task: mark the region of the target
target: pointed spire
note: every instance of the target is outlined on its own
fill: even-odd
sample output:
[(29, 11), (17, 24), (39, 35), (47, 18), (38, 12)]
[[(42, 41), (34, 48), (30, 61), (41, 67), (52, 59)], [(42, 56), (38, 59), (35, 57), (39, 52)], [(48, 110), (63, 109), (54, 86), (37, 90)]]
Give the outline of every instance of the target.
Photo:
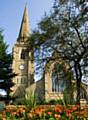
[(30, 36), (30, 30), (29, 25), (28, 12), (27, 6), (25, 6), (23, 17), (20, 30), (19, 34), (19, 38), (26, 38)]

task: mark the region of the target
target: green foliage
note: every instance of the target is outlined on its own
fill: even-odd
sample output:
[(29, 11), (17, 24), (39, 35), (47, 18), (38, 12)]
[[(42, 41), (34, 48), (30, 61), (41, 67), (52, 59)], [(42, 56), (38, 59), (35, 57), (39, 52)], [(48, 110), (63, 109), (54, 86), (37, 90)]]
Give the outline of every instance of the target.
[(51, 105), (64, 105), (63, 102), (63, 101), (64, 100), (60, 99), (55, 100), (57, 99), (51, 99), (53, 100), (49, 100), (46, 104)]
[(0, 30), (0, 80), (1, 80), (0, 84), (0, 88), (5, 90), (7, 93), (7, 97), (9, 97), (10, 89), (11, 86), (12, 88), (13, 84), (11, 80), (12, 77), (16, 75), (12, 73), (11, 65), (12, 59), (11, 54), (9, 54), (7, 50), (8, 48), (8, 46), (4, 40), (4, 36), (3, 35), (2, 30)]
[(26, 99), (25, 97), (22, 101), (22, 104), (26, 106), (26, 109), (30, 110), (31, 109), (36, 107), (37, 103), (37, 99), (35, 94), (31, 93)]
[(66, 89), (65, 89), (63, 93), (63, 99), (65, 103), (66, 107), (68, 104), (74, 105), (75, 103), (74, 96), (73, 98), (73, 93), (70, 94)]
[(27, 120), (26, 113), (22, 113), (18, 114), (15, 115), (9, 112), (6, 112), (6, 120), (19, 120), (20, 119)]
[[(68, 0), (64, 1), (66, 0), (60, 1), (62, 0), (55, 0), (55, 2), (53, 8), (53, 9), (49, 15), (45, 15), (45, 16), (40, 22), (38, 25), (38, 30), (33, 33), (34, 36), (35, 34), (35, 44), (36, 42), (38, 46), (45, 45), (45, 48), (49, 48), (50, 47), (59, 54), (62, 58), (64, 60), (69, 63), (70, 66), (69, 71), (72, 71), (73, 73), (73, 77), (76, 81), (77, 79), (77, 102), (81, 101), (80, 100), (80, 87), (82, 79), (82, 77), (85, 77), (85, 79), (88, 75), (88, 36), (88, 3), (87, 1), (83, 1), (77, 0), (79, 1), (73, 0), (75, 1)], [(36, 34), (37, 33), (39, 34)]]

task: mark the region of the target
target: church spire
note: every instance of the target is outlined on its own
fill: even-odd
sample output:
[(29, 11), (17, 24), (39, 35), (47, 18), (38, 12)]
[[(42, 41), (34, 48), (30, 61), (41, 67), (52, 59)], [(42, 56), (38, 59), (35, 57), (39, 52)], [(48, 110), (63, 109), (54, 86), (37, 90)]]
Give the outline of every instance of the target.
[(29, 20), (28, 17), (28, 10), (26, 5), (25, 7), (23, 17), (20, 30), (18, 39), (21, 38), (28, 38), (30, 35)]

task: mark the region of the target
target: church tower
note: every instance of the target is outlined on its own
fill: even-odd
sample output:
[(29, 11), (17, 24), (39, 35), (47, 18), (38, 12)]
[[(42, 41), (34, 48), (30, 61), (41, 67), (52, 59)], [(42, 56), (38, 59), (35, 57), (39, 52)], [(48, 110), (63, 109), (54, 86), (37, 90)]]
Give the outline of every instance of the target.
[(28, 12), (27, 7), (25, 7), (23, 17), (21, 24), (20, 30), (17, 41), (16, 42), (16, 43), (13, 48), (13, 62), (12, 66), (13, 72), (17, 75), (13, 78), (14, 86), (12, 88), (12, 96), (16, 97), (20, 98), (18, 97), (23, 97), (25, 95), (25, 91), (26, 87), (33, 83), (34, 81), (34, 69), (33, 54), (33, 50), (31, 48), (31, 43), (30, 36), (31, 34), (29, 24), (28, 16)]

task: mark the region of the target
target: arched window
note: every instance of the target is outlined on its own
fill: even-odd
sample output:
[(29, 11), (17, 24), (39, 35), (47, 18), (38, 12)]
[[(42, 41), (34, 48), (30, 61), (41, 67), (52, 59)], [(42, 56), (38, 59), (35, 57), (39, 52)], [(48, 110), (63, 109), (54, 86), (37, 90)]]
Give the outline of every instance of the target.
[(17, 85), (19, 83), (19, 79), (17, 77)]
[(21, 59), (27, 59), (27, 51), (24, 49), (22, 49), (21, 55)]
[(60, 64), (56, 64), (53, 70), (52, 75), (52, 92), (63, 92), (65, 88), (66, 81), (65, 78), (65, 74), (63, 68), (64, 67)]

